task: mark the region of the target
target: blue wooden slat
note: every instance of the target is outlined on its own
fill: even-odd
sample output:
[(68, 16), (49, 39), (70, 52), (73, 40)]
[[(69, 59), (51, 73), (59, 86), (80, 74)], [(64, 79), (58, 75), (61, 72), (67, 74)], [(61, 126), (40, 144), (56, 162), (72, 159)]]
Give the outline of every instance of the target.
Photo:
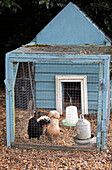
[[(48, 100), (50, 99), (51, 100), (56, 100), (56, 96), (55, 92), (56, 94), (55, 90), (53, 91), (36, 91), (36, 99), (38, 99), (43, 100), (41, 99), (45, 100), (49, 99)], [(95, 93), (89, 92), (88, 95), (88, 102), (91, 101), (98, 101), (98, 94), (94, 92)]]
[[(56, 106), (56, 100), (47, 100), (43, 99), (45, 100), (36, 100), (36, 104), (38, 107), (39, 108), (55, 108)], [(95, 102), (91, 101), (92, 102), (88, 102), (88, 106), (89, 110), (97, 110), (98, 104), (99, 103)]]
[(97, 114), (97, 108), (96, 110), (94, 109), (90, 110), (89, 108), (88, 113), (91, 114)]
[(98, 104), (98, 102), (96, 101), (91, 101), (89, 102), (88, 103), (88, 109), (89, 107), (88, 111), (89, 109), (92, 110), (90, 109), (97, 110)]
[(56, 101), (54, 100), (36, 100), (36, 104), (38, 107), (39, 108), (46, 108), (51, 109), (56, 108)]
[(78, 65), (72, 64), (73, 65), (62, 64), (64, 65), (57, 64), (59, 65), (53, 64), (55, 65), (51, 64), (53, 65), (49, 64), (39, 64), (41, 65), (37, 65), (36, 69), (35, 67), (35, 72), (38, 73), (73, 73), (71, 74), (76, 73), (74, 74), (79, 73), (84, 73), (82, 74), (92, 73), (97, 73), (99, 72), (98, 65)]
[[(60, 73), (57, 74), (53, 73), (55, 74), (49, 73), (51, 74), (41, 73), (36, 73), (35, 76), (35, 81), (40, 81), (44, 82), (49, 81), (50, 82), (51, 81), (55, 81), (55, 76), (58, 75), (86, 75), (82, 73), (83, 74), (77, 73), (78, 74), (74, 73), (70, 73), (72, 74), (67, 73), (59, 74)], [(92, 83), (97, 82), (98, 82), (98, 78), (99, 80), (98, 75), (98, 74), (93, 75), (95, 74), (88, 74), (90, 73), (86, 74), (87, 76), (87, 82), (94, 82)]]
[[(40, 91), (38, 90), (46, 91), (50, 91), (55, 90), (55, 83), (53, 82), (45, 82), (47, 83), (43, 82), (37, 82), (36, 85), (36, 90)], [(88, 84), (87, 86), (87, 90), (90, 92), (97, 92), (99, 87), (98, 84)]]
[(97, 92), (93, 92), (92, 94), (92, 92), (88, 92), (88, 101), (98, 101), (98, 93)]
[(41, 99), (46, 100), (56, 100), (56, 96), (55, 92), (56, 94), (55, 90), (53, 91), (36, 91), (36, 99), (38, 99), (43, 100)]
[(87, 86), (88, 93), (89, 92), (98, 92), (99, 88), (99, 85), (97, 84), (92, 83), (88, 83)]
[(36, 90), (40, 91), (39, 90), (45, 91), (48, 90), (46, 91), (50, 90), (48, 91), (55, 90), (55, 86), (54, 82), (45, 82), (47, 83), (43, 82), (37, 82), (36, 85)]

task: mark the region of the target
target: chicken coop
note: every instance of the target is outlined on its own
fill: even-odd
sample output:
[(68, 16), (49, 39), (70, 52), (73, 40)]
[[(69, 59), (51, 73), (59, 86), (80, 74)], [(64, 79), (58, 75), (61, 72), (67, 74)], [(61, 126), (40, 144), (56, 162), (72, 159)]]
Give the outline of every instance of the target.
[[(7, 133), (7, 146), (18, 147), (24, 148), (25, 147), (30, 147), (43, 149), (52, 149), (73, 150), (78, 149), (89, 150), (105, 150), (107, 142), (108, 127), (109, 121), (109, 91), (109, 70), (110, 56), (107, 51), (109, 51), (111, 47), (101, 46), (79, 46), (57, 45), (40, 45), (37, 44), (33, 45), (27, 45), (15, 50), (11, 52), (6, 54), (6, 77), (5, 81), (6, 87), (6, 105)], [(91, 128), (91, 135), (95, 140), (85, 145), (83, 144), (77, 144), (73, 137), (76, 135), (76, 127), (74, 123), (70, 124), (70, 123), (64, 124), (62, 120), (66, 120), (66, 108), (71, 105), (76, 106), (77, 110), (78, 119), (80, 119), (80, 115), (83, 114), (85, 118), (90, 122)], [(41, 116), (49, 117), (49, 111), (55, 110), (59, 113), (59, 117), (57, 117), (59, 131), (57, 135), (53, 136), (52, 133), (47, 136), (46, 131), (48, 126), (43, 127), (43, 131), (39, 139), (33, 138), (29, 139), (28, 132), (28, 123), (31, 118), (36, 113), (38, 123)], [(55, 130), (57, 130), (57, 126), (55, 124)]]
[(40, 31), (32, 41), (32, 42), (6, 54), (6, 77), (5, 81), (6, 89), (6, 109), (7, 131), (7, 146), (23, 148), (49, 149), (60, 150), (105, 150), (107, 145), (110, 105), (110, 88), (109, 71), (110, 55), (112, 54), (111, 41), (77, 6), (70, 2), (67, 6), (63, 8), (61, 12), (55, 16), (53, 20), (49, 23)]

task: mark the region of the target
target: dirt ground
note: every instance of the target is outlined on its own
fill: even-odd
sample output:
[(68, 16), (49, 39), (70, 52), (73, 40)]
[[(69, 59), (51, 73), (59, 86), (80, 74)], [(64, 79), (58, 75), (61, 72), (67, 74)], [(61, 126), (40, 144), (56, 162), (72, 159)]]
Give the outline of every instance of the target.
[(86, 152), (80, 151), (82, 152), (76, 151), (55, 151), (45, 150), (25, 149), (11, 148), (7, 148), (6, 143), (7, 142), (6, 135), (6, 111), (5, 98), (4, 91), (3, 91), (1, 92), (0, 93), (0, 170), (21, 170), (25, 169), (42, 170), (67, 170), (65, 169), (72, 170), (81, 170), (85, 169), (90, 170), (94, 170), (98, 169), (105, 170), (111, 170), (112, 168), (112, 112), (110, 115), (110, 122), (109, 127), (108, 140), (107, 147), (105, 152)]

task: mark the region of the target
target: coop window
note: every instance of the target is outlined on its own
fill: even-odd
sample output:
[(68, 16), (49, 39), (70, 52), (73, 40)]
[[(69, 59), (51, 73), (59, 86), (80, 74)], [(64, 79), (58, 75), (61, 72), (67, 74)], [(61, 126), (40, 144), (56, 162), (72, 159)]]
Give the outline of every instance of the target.
[(62, 105), (64, 110), (67, 109), (65, 108), (71, 104), (77, 107), (78, 110), (81, 110), (81, 83), (79, 82), (62, 82)]
[(85, 76), (76, 75), (72, 76), (71, 75), (69, 76), (56, 76), (56, 109), (62, 114), (65, 109), (69, 104), (70, 106), (70, 97), (72, 101), (72, 105), (76, 106), (83, 114), (88, 114), (88, 108), (87, 91), (87, 76), (83, 75)]

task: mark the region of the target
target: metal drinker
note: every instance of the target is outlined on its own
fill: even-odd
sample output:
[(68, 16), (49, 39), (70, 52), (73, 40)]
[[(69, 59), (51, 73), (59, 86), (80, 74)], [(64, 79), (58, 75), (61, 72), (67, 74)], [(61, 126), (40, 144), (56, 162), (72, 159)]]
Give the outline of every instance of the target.
[(77, 122), (76, 127), (77, 138), (80, 139), (86, 139), (91, 138), (91, 131), (90, 122), (88, 120), (84, 119), (84, 115), (82, 114), (81, 113), (79, 121)]

